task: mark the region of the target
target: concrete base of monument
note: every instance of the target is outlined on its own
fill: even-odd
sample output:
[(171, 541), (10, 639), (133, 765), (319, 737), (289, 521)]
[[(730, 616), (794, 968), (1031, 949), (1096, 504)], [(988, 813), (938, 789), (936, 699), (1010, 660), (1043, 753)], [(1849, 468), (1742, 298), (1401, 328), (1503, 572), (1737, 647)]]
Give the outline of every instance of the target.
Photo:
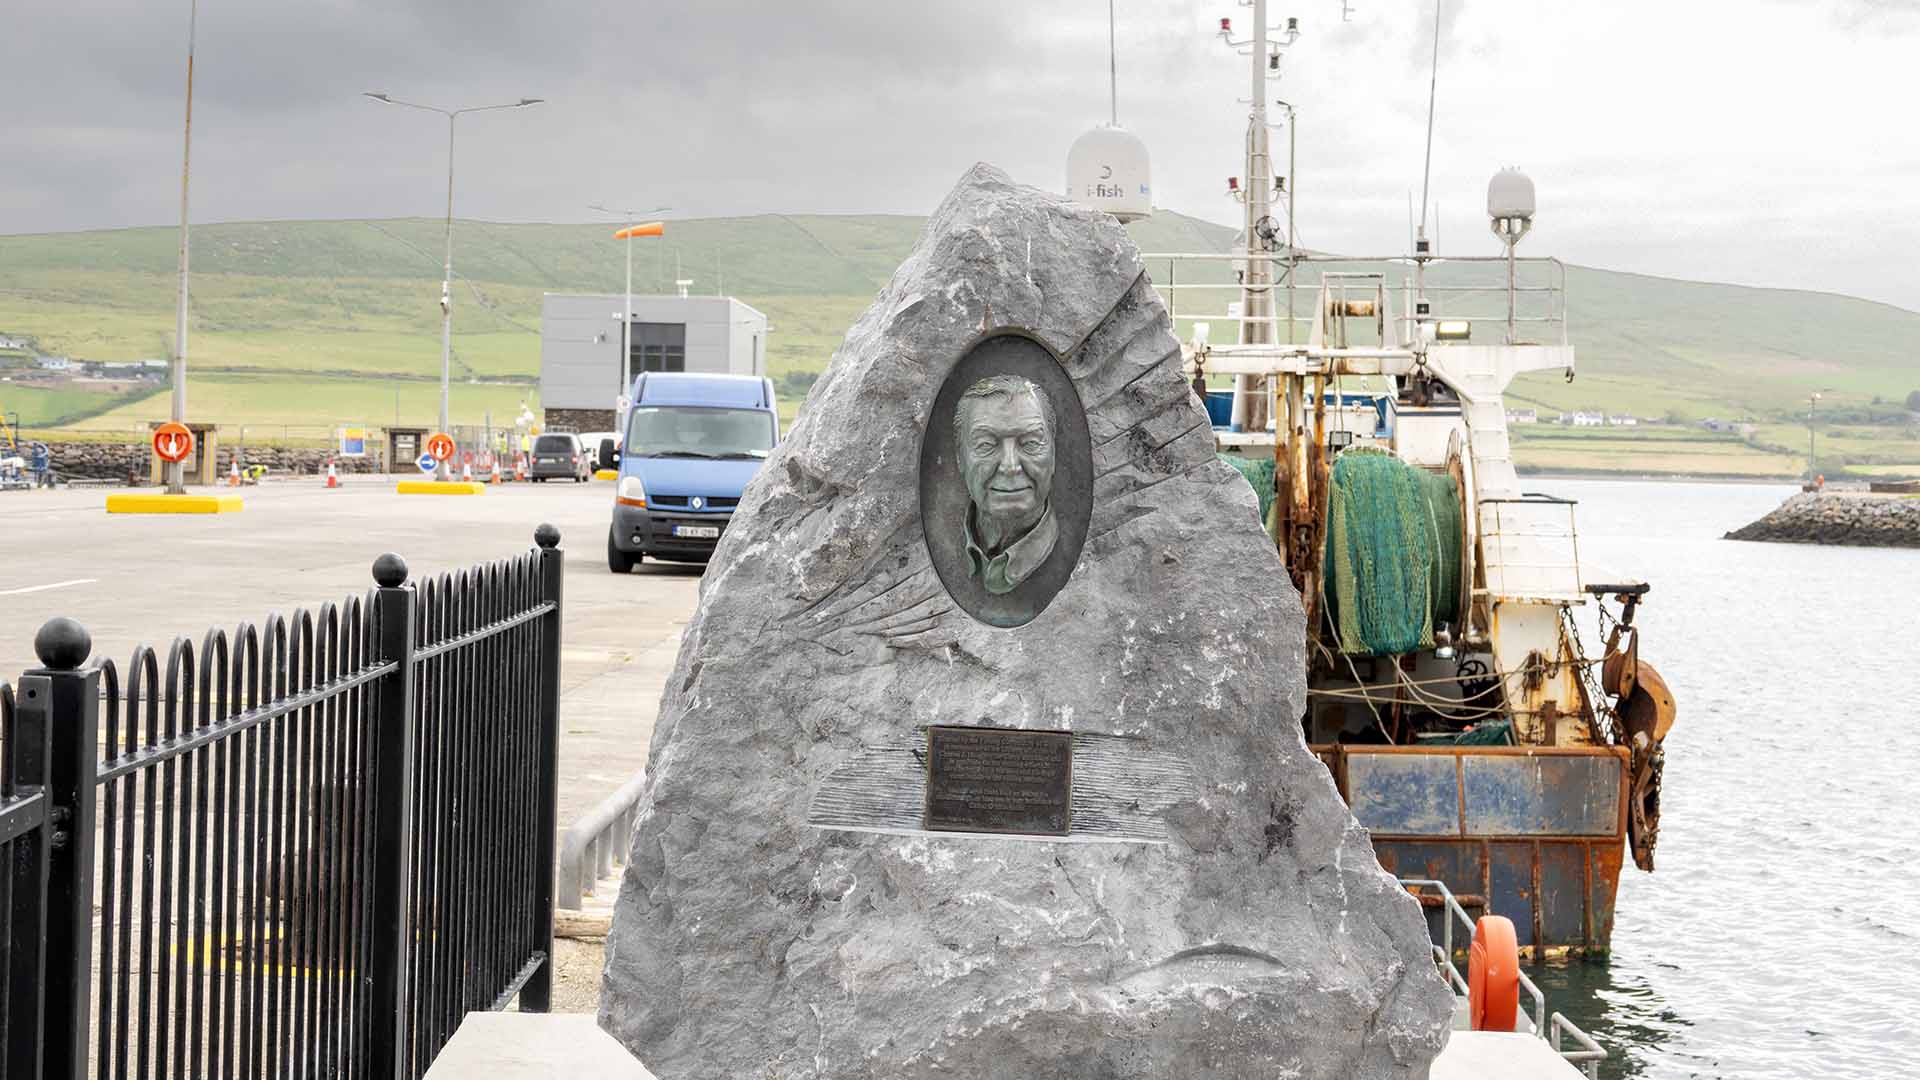
[(592, 1015), (503, 1012), (470, 1012), (426, 1073), (426, 1080), (654, 1080), (653, 1076), (613, 1039), (598, 1028)]
[[(653, 1075), (586, 1015), (476, 1012), (468, 1015), (426, 1075), (425, 1080), (653, 1080)], [(1532, 1035), (1474, 1031), (1455, 1031), (1444, 1051), (1432, 1062), (1430, 1080), (1577, 1080), (1584, 1074), (1553, 1051), (1546, 1041)]]

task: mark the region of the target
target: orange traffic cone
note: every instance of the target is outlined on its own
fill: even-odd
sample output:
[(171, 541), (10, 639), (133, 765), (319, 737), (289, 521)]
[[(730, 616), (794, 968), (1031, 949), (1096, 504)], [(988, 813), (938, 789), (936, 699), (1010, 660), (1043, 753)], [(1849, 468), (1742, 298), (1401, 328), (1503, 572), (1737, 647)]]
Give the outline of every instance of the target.
[(500, 467), (497, 455), (490, 457), (491, 474), (490, 479), (490, 484), (497, 485), (501, 483), (501, 474)]
[(471, 483), (472, 481), (471, 460), (466, 460), (462, 466), (462, 482)]
[(525, 455), (521, 454), (516, 457), (515, 466), (515, 475), (514, 477), (516, 481), (524, 481), (527, 479), (526, 472), (526, 464)]
[(329, 459), (326, 480), (326, 487), (330, 489), (338, 488), (340, 484), (334, 459)]
[(238, 464), (237, 456), (230, 460), (230, 469), (228, 477), (229, 486), (240, 486), (242, 482)]

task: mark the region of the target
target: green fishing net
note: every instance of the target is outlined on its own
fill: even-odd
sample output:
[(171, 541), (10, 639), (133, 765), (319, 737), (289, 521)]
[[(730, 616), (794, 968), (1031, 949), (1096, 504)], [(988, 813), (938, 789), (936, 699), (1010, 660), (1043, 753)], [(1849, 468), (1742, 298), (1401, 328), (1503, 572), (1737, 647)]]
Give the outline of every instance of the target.
[(1219, 458), (1231, 465), (1245, 478), (1258, 497), (1260, 520), (1267, 523), (1275, 494), (1276, 463), (1271, 457), (1248, 458), (1236, 455), (1220, 454)]
[(1452, 477), (1413, 467), (1387, 451), (1359, 447), (1343, 451), (1334, 463), (1329, 492), (1325, 574), (1329, 608), (1343, 652), (1367, 655), (1393, 655), (1433, 647), (1435, 623), (1454, 620), (1460, 606), (1462, 527), (1460, 500)]

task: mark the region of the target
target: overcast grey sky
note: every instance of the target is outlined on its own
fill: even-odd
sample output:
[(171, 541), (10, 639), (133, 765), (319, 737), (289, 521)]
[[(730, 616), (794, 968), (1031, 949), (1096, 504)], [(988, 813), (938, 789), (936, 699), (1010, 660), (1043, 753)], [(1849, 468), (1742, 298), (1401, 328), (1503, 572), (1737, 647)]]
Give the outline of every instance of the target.
[[(792, 212), (927, 212), (972, 161), (994, 161), (1025, 182), (1059, 190), (1067, 145), (1107, 113), (1105, 6), (1100, 0), (625, 0), (201, 0), (195, 109), (193, 220), (440, 215), (444, 197), (444, 125), (436, 116), (368, 102), (363, 89), (448, 105), (543, 97), (550, 104), (461, 120), (456, 213), (494, 220), (589, 221), (589, 202), (670, 203), (683, 216)], [(1482, 217), (1485, 179), (1501, 164), (1521, 164), (1539, 185), (1540, 221), (1523, 250), (1626, 271), (1847, 292), (1920, 309), (1920, 139), (1912, 116), (1920, 87), (1920, 3), (1913, 0), (1446, 0), (1433, 172), (1441, 251), (1493, 252)], [(0, 19), (0, 233), (167, 224), (176, 219), (188, 0), (10, 0)], [(1406, 250), (1409, 194), (1419, 189), (1432, 0), (1355, 0), (1344, 24), (1339, 0), (1273, 0), (1274, 17), (1299, 16), (1303, 32), (1273, 93), (1299, 106), (1301, 241), (1350, 254)], [(1209, 34), (1220, 16), (1251, 17), (1232, 0), (1119, 0), (1120, 119), (1149, 143), (1159, 205), (1231, 223), (1223, 180), (1238, 171), (1247, 66)]]

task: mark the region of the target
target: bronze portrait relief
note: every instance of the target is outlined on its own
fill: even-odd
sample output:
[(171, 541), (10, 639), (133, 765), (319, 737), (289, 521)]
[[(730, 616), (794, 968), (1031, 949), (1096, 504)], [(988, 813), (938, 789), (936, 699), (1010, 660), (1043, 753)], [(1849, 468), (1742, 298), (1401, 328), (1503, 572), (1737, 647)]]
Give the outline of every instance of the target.
[(1000, 334), (980, 342), (955, 365), (938, 397), (922, 443), (922, 521), (934, 564), (949, 592), (972, 615), (998, 627), (1025, 623), (1043, 610), (1070, 573), (1085, 537), (1091, 502), (1091, 462), (1085, 417), (1072, 382), (1048, 349), (1023, 335)]
[(963, 392), (954, 414), (955, 438), (970, 501), (965, 527), (970, 568), (991, 595), (1006, 594), (1027, 579), (1045, 560), (1057, 542), (1059, 529), (1049, 502), (1055, 466), (1054, 420), (1045, 393), (1021, 376), (1001, 374), (981, 379)]

